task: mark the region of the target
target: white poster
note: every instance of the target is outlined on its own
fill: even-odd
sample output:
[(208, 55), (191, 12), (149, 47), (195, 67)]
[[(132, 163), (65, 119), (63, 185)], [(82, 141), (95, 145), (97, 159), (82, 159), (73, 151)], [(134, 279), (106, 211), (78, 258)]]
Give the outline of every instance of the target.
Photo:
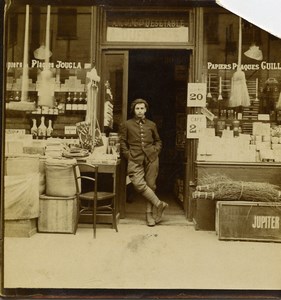
[(206, 96), (207, 84), (205, 83), (188, 83), (187, 102), (187, 106), (190, 107), (205, 107), (206, 105)]
[(205, 129), (207, 124), (206, 119), (207, 118), (203, 115), (195, 114), (189, 114), (187, 117), (187, 131), (186, 129), (187, 134), (187, 138), (199, 138), (200, 134), (202, 131), (202, 129)]

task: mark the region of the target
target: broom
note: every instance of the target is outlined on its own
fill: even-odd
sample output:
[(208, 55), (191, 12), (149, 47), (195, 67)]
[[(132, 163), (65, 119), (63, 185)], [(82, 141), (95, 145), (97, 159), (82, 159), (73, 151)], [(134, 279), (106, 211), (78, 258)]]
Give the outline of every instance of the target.
[(213, 192), (212, 199), (235, 201), (241, 200), (245, 201), (268, 202), (275, 202), (280, 201), (281, 197), (281, 192), (279, 186), (268, 183), (260, 182), (248, 182), (231, 180), (231, 179), (227, 177), (215, 176), (210, 176), (208, 181), (205, 180), (204, 185), (200, 185), (196, 187), (197, 195), (202, 197), (204, 196), (208, 198)]
[(233, 75), (232, 80), (231, 93), (229, 101), (229, 107), (248, 106), (250, 106), (250, 99), (246, 83), (245, 73), (242, 71), (241, 66), (242, 41), (242, 30), (241, 17), (239, 17), (239, 38), (238, 59), (238, 63), (237, 70)]

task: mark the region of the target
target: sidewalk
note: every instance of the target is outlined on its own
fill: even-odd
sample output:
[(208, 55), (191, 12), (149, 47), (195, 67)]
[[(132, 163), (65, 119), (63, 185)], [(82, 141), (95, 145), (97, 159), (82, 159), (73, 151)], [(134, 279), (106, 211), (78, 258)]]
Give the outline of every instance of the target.
[(147, 227), (143, 220), (133, 224), (127, 218), (120, 221), (118, 234), (109, 227), (104, 226), (97, 228), (97, 238), (93, 240), (93, 233), (91, 228), (80, 227), (76, 235), (68, 234), (48, 234), (38, 233), (30, 238), (5, 238), (4, 269), (4, 280), (5, 288), (83, 288), (154, 289), (252, 289), (259, 290), (266, 289), (281, 290), (281, 243), (225, 241), (219, 241), (215, 232), (196, 231), (192, 223), (184, 222), (165, 225), (165, 218), (163, 224), (153, 227)]

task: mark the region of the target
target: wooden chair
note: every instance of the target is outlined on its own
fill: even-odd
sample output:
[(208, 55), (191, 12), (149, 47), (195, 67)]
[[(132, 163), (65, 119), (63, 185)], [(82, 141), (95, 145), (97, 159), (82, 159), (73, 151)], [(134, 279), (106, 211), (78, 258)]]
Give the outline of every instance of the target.
[[(80, 216), (83, 215), (88, 216), (92, 216), (93, 229), (94, 233), (94, 238), (96, 238), (96, 220), (98, 214), (107, 215), (111, 215), (112, 219), (112, 227), (118, 232), (116, 217), (115, 202), (115, 193), (109, 192), (104, 192), (98, 191), (98, 167), (87, 163), (78, 163), (73, 166), (76, 186), (77, 196), (77, 216), (75, 228), (75, 233), (76, 233)], [(82, 192), (83, 183), (90, 187), (90, 191)], [(91, 175), (87, 174), (91, 173)], [(89, 176), (93, 175), (93, 177)]]

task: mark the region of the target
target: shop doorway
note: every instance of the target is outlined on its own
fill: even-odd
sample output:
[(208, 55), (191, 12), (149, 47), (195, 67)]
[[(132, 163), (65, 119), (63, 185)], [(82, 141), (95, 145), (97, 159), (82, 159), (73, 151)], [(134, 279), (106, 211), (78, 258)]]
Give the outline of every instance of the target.
[(128, 93), (127, 118), (131, 117), (130, 112), (130, 106), (132, 101), (137, 98), (142, 98), (147, 100), (149, 104), (149, 110), (146, 116), (156, 123), (163, 144), (163, 148), (160, 155), (160, 164), (159, 175), (157, 181), (157, 193), (163, 198), (167, 200), (176, 202), (183, 210), (183, 195), (184, 169), (186, 158), (184, 143), (184, 139), (186, 124), (186, 93), (188, 78), (189, 62), (190, 52), (186, 50), (145, 50), (130, 50), (128, 64)]
[[(118, 130), (118, 125), (130, 117), (130, 105), (133, 100), (137, 98), (143, 98), (147, 100), (150, 106), (147, 117), (156, 123), (163, 143), (163, 148), (160, 155), (160, 166), (159, 175), (157, 181), (157, 194), (177, 206), (183, 211), (185, 206), (183, 196), (185, 177), (185, 164), (187, 160), (187, 156), (185, 144), (186, 116), (186, 102), (187, 88), (191, 51), (189, 50), (171, 50), (165, 49), (161, 50), (149, 49), (131, 49), (129, 50), (103, 51), (103, 77), (105, 81), (109, 79), (115, 100), (114, 105), (114, 130)], [(120, 217), (123, 218), (127, 216), (128, 211), (134, 210), (134, 202), (128, 204), (125, 189), (119, 200)], [(124, 178), (120, 181), (125, 184)], [(125, 170), (124, 166), (121, 167)]]

